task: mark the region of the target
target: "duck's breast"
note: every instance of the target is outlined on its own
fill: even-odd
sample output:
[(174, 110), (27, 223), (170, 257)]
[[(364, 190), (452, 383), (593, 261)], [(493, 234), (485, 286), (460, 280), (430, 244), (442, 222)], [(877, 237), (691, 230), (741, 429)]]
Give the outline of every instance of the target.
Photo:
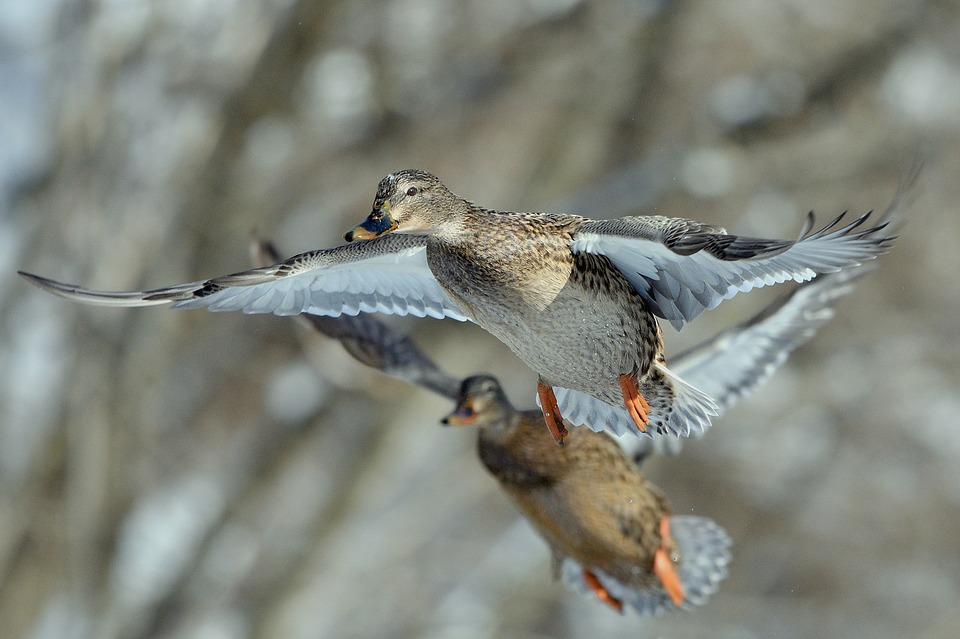
[(590, 391), (599, 391), (600, 387), (616, 389), (616, 376), (621, 373), (645, 372), (660, 347), (660, 332), (655, 319), (623, 276), (604, 256), (571, 252), (566, 238), (554, 236), (532, 241), (503, 242), (504, 246), (442, 247), (428, 252), (428, 260), (442, 287), (479, 325), (502, 341), (550, 384)]

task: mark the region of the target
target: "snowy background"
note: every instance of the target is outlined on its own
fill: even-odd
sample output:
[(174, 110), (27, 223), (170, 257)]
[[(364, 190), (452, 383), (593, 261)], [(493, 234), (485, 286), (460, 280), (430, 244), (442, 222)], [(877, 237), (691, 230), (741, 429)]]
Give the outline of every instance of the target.
[[(0, 0), (0, 635), (41, 639), (332, 637), (955, 637), (960, 623), (960, 286), (960, 2), (903, 0), (656, 1), (442, 0)], [(919, 155), (927, 161), (899, 244), (838, 308), (838, 317), (757, 395), (741, 404), (679, 457), (655, 459), (644, 468), (680, 511), (714, 517), (735, 539), (732, 574), (706, 608), (652, 620), (618, 615), (551, 582), (547, 549), (512, 509), (474, 458), (474, 432), (437, 426), (450, 403), (361, 368), (335, 344), (300, 331), (289, 318), (79, 307), (41, 293), (14, 275), (18, 268), (100, 288), (138, 290), (245, 269), (251, 229), (274, 239), (286, 254), (333, 245), (367, 213), (380, 177), (406, 166), (433, 170), (458, 194), (495, 208), (564, 211), (598, 217), (657, 212), (722, 224), (734, 232), (792, 238), (809, 208), (827, 216), (885, 208)], [(484, 370), (502, 377), (518, 407), (533, 406), (535, 375), (474, 325), (422, 320), (398, 323), (444, 367), (460, 377)], [(668, 340), (668, 355), (750, 315), (773, 296), (759, 291), (726, 303)]]

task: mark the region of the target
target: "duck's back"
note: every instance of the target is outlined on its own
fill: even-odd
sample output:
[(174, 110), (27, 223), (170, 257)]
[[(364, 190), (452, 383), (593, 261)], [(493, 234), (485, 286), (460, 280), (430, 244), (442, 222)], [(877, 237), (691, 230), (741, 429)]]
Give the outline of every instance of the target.
[(653, 577), (645, 571), (637, 571), (634, 567), (652, 565), (653, 555), (659, 544), (658, 524), (662, 517), (669, 514), (669, 506), (660, 492), (643, 478), (636, 466), (608, 436), (582, 428), (571, 430), (563, 446), (558, 446), (543, 429), (539, 413), (528, 412), (512, 433), (493, 435), (481, 430), (479, 450), (482, 460), (517, 506), (559, 555), (572, 557), (584, 566), (601, 569), (627, 583), (645, 586)]

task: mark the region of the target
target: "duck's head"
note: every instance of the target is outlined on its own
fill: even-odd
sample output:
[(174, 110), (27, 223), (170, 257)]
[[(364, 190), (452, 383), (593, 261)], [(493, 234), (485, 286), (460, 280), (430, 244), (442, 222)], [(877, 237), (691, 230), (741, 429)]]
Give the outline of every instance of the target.
[(379, 184), (372, 211), (364, 221), (345, 235), (346, 241), (374, 239), (391, 232), (431, 234), (436, 232), (458, 203), (462, 204), (463, 200), (452, 194), (435, 175), (417, 169), (408, 169), (386, 175)]
[(480, 375), (466, 378), (462, 383), (456, 409), (441, 421), (445, 425), (475, 425), (480, 427), (508, 425), (510, 416), (515, 412), (513, 408), (496, 378), (486, 375)]

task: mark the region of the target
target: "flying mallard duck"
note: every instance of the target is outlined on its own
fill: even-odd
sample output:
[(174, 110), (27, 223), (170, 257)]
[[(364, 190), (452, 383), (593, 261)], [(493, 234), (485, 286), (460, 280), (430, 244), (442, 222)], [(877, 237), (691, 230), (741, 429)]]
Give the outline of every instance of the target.
[(49, 292), (83, 302), (115, 306), (159, 305), (252, 313), (339, 315), (369, 312), (472, 320), (505, 343), (540, 376), (537, 397), (549, 430), (559, 442), (566, 433), (562, 420), (606, 428), (615, 434), (656, 432), (684, 436), (707, 429), (718, 408), (710, 397), (666, 368), (658, 316), (679, 327), (738, 292), (789, 280), (804, 281), (872, 259), (890, 249), (893, 238), (882, 233), (884, 224), (864, 229), (869, 213), (842, 227), (842, 215), (815, 233), (811, 214), (798, 240), (769, 240), (729, 235), (721, 228), (679, 218), (640, 216), (598, 221), (572, 215), (502, 212), (482, 208), (450, 192), (436, 176), (417, 169), (388, 174), (380, 183), (370, 215), (347, 235), (348, 245), (308, 252), (271, 266), (167, 288), (130, 292), (99, 292), (21, 272), (28, 280)]
[(561, 577), (568, 588), (590, 592), (619, 612), (626, 604), (641, 614), (658, 614), (668, 608), (704, 604), (728, 572), (730, 538), (714, 521), (703, 517), (673, 515), (665, 496), (639, 472), (639, 468), (611, 437), (579, 428), (569, 434), (564, 447), (558, 451), (542, 430), (540, 411), (518, 411), (513, 408), (496, 379), (489, 376), (474, 376), (464, 380), (456, 410), (443, 420), (443, 424), (479, 426), (478, 451), (482, 463), (498, 481), (501, 487), (552, 548), (555, 577)]

